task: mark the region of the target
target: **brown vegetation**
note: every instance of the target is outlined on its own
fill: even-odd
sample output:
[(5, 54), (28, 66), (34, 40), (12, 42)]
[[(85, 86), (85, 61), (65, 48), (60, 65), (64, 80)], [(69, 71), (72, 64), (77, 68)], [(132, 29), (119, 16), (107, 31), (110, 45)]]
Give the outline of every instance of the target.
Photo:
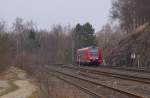
[[(110, 62), (111, 65), (117, 65), (124, 66), (122, 65), (133, 67), (133, 66), (136, 67), (143, 67), (145, 68), (150, 67), (149, 64), (150, 66), (150, 62), (149, 58), (150, 56), (149, 52), (150, 50), (149, 44), (150, 46), (150, 38), (149, 40), (150, 32), (150, 25), (148, 24), (144, 26), (141, 26), (143, 27), (141, 30), (141, 27), (139, 28), (133, 33), (127, 35), (127, 37), (123, 38), (115, 48), (113, 48), (113, 49), (109, 55), (107, 56), (108, 62)], [(131, 56), (133, 54), (135, 54), (135, 58), (132, 59)]]
[[(38, 93), (38, 97), (36, 98), (94, 98), (90, 95), (89, 95), (75, 87), (70, 84), (69, 84), (64, 81), (59, 79), (52, 75), (49, 75), (45, 73), (42, 73), (37, 76), (41, 78), (39, 82), (39, 87), (40, 87), (38, 92), (36, 93)], [(45, 77), (42, 76), (44, 75)]]

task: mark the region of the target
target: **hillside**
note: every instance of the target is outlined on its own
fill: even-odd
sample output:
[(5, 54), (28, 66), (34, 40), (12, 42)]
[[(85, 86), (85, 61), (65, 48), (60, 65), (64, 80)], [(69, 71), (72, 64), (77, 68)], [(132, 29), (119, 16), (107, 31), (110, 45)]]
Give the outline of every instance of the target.
[[(143, 25), (138, 28), (137, 29), (137, 30), (129, 34), (119, 42), (117, 46), (114, 48), (112, 50), (107, 57), (107, 59), (109, 63), (110, 64), (114, 66), (120, 65), (121, 66), (129, 66), (134, 67), (139, 65), (141, 67), (146, 67), (144, 68), (150, 67), (150, 58), (149, 60), (150, 56), (150, 24), (148, 23), (147, 23)], [(135, 53), (135, 59), (131, 59), (131, 55), (134, 55)]]

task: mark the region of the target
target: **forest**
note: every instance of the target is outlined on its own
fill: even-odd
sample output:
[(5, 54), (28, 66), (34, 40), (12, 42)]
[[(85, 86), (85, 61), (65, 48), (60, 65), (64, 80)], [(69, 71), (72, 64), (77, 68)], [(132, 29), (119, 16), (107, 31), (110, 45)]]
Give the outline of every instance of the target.
[[(21, 18), (17, 17), (11, 25), (12, 26), (8, 28), (7, 21), (3, 20), (0, 21), (0, 55), (0, 70), (4, 69), (11, 65), (22, 67), (26, 67), (34, 65), (38, 66), (38, 65), (61, 64), (66, 64), (75, 63), (76, 56), (76, 49), (84, 47), (91, 46), (95, 45), (101, 47), (102, 51), (102, 55), (107, 64), (122, 64), (120, 63), (116, 63), (116, 60), (112, 61), (111, 58), (114, 58), (112, 54), (113, 50), (118, 48), (120, 45), (120, 41), (124, 40), (128, 40), (128, 36), (134, 32), (137, 28), (146, 23), (149, 23), (150, 17), (150, 1), (148, 0), (112, 0), (112, 7), (110, 10), (110, 22), (106, 23), (99, 31), (95, 31), (91, 23), (88, 22), (84, 24), (77, 23), (75, 27), (68, 26), (70, 25), (63, 26), (59, 24), (53, 26), (51, 30), (44, 30), (38, 29), (35, 23), (31, 20), (25, 21)], [(116, 57), (117, 61), (123, 62), (128, 65), (131, 64), (127, 59), (123, 61)], [(148, 60), (145, 65), (149, 64)], [(128, 54), (126, 49), (126, 54)], [(144, 60), (144, 56), (142, 54), (143, 58)], [(130, 39), (134, 40), (135, 38)], [(146, 45), (148, 44), (143, 44)], [(145, 48), (148, 49), (150, 48)]]

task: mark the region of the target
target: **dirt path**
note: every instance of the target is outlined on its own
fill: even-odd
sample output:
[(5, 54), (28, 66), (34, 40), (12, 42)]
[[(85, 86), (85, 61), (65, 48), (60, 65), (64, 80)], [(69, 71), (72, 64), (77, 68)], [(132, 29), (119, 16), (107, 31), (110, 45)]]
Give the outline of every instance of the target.
[(26, 98), (32, 95), (33, 91), (34, 93), (36, 89), (34, 85), (27, 81), (23, 80), (18, 80), (14, 82), (16, 83), (15, 84), (19, 87), (19, 89), (15, 91), (1, 97), (0, 98)]
[(23, 80), (18, 80), (14, 82), (16, 83), (15, 84), (19, 87), (19, 89), (15, 91), (1, 97), (0, 98), (26, 98), (32, 95), (33, 92), (35, 92), (36, 88), (34, 85), (27, 81)]
[[(31, 96), (37, 89), (35, 85), (32, 84), (28, 78), (26, 78), (26, 73), (21, 70), (13, 68), (13, 70), (11, 69), (13, 72), (9, 72), (8, 77), (9, 77), (13, 78), (11, 77), (13, 76), (14, 80), (17, 76), (17, 79), (12, 83), (18, 87), (18, 89), (14, 91), (10, 92), (7, 94), (0, 97), (1, 98), (27, 98)], [(10, 74), (14, 73), (12, 74), (16, 73), (14, 74), (16, 75), (10, 75)]]

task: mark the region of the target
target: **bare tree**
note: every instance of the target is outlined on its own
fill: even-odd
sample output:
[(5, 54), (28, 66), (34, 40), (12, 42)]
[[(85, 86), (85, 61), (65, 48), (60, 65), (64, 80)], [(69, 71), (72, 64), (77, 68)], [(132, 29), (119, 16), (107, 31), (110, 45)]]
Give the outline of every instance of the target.
[(150, 6), (149, 8), (150, 2), (149, 0), (113, 0), (112, 4), (113, 6), (111, 12), (113, 20), (114, 19), (119, 19), (119, 21), (123, 29), (127, 31), (128, 32), (132, 32), (130, 31), (134, 30), (140, 25), (144, 24), (145, 22), (149, 22), (150, 18), (150, 14), (148, 13), (150, 10)]

